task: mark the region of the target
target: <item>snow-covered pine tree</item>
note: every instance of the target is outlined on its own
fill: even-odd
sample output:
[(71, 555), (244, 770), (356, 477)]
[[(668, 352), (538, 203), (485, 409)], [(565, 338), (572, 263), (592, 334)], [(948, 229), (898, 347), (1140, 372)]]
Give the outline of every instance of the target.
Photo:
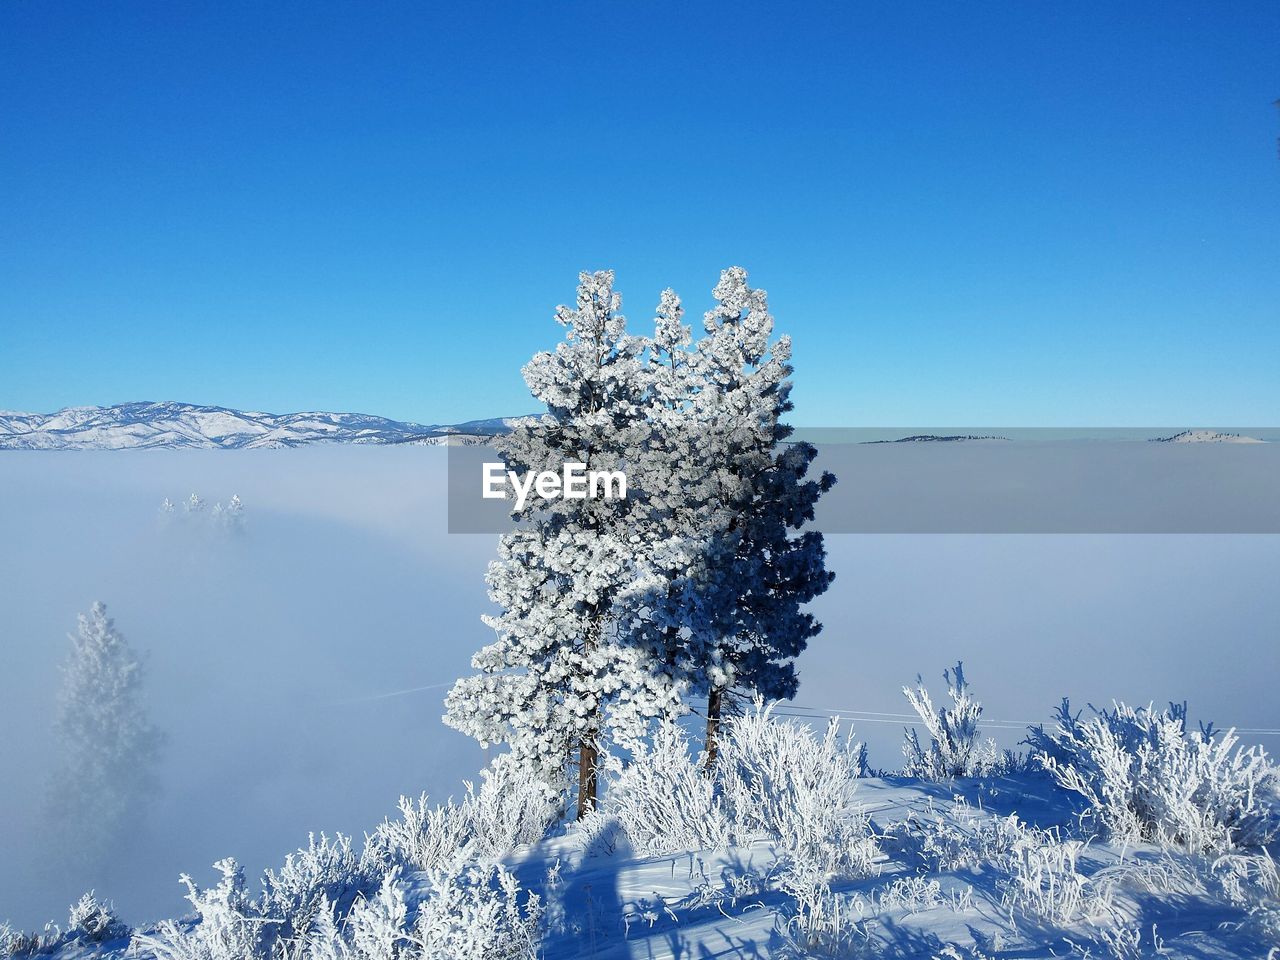
[(67, 841), (73, 858), (93, 869), (101, 867), (111, 848), (137, 821), (152, 787), (162, 737), (149, 719), (142, 700), (143, 663), (108, 617), (104, 603), (96, 602), (87, 615), (80, 615), (76, 635), (68, 635), (73, 647), (64, 667), (55, 725), (62, 754), (51, 778), (49, 810), (59, 835)]
[[(516, 761), (536, 771), (549, 785), (557, 783), (576, 763), (578, 777), (577, 813), (583, 817), (596, 803), (599, 756), (608, 739), (624, 744), (643, 733), (650, 719), (666, 712), (679, 698), (671, 683), (642, 647), (628, 642), (626, 627), (619, 619), (626, 593), (635, 581), (643, 543), (630, 526), (642, 503), (629, 478), (626, 499), (528, 499), (519, 527), (503, 537), (487, 578), (491, 598), (502, 612), (485, 619), (498, 636), (471, 661), (480, 674), (459, 680), (448, 694), (446, 722), (484, 743), (507, 743)], [(627, 334), (612, 271), (580, 274), (575, 307), (558, 307), (556, 318), (566, 331), (555, 351), (537, 354), (523, 370), (532, 395), (546, 404), (548, 416), (522, 425), (494, 444), (512, 471), (560, 470), (566, 462), (584, 463), (588, 470), (618, 470), (643, 457), (650, 427), (646, 421), (647, 374), (641, 358), (646, 342)]]
[(662, 636), (656, 645), (674, 673), (694, 692), (707, 697), (707, 763), (713, 763), (725, 699), (739, 693), (771, 699), (790, 698), (798, 688), (793, 661), (822, 627), (802, 606), (827, 589), (834, 575), (826, 570), (822, 534), (800, 529), (813, 518), (816, 500), (836, 482), (830, 473), (807, 479), (816, 451), (810, 444), (787, 442), (793, 430), (782, 419), (791, 409), (790, 338), (774, 339), (766, 292), (749, 287), (745, 270), (735, 266), (723, 272), (714, 292), (718, 305), (704, 316), (705, 334), (692, 349), (675, 294), (664, 294), (650, 357), (653, 369), (652, 415), (668, 457), (668, 485), (653, 477), (650, 518), (666, 525), (666, 538), (651, 533), (658, 576), (666, 580), (665, 588), (654, 592), (652, 627)]

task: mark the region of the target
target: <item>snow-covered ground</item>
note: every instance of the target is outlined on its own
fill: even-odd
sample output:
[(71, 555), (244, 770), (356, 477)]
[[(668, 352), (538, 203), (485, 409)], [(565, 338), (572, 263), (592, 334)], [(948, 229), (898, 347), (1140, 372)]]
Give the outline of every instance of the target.
[[(518, 905), (532, 893), (543, 903), (541, 956), (554, 960), (708, 960), (713, 958), (826, 957), (960, 958), (1143, 957), (1233, 958), (1270, 956), (1280, 919), (1273, 877), (1240, 885), (1237, 864), (1141, 844), (1074, 841), (1079, 808), (1043, 776), (1023, 775), (935, 784), (890, 777), (861, 779), (855, 795), (859, 812), (867, 817), (878, 848), (864, 876), (833, 881), (823, 892), (840, 913), (805, 912), (787, 879), (787, 852), (768, 837), (722, 849), (693, 849), (669, 855), (640, 856), (630, 846), (624, 831), (560, 827), (549, 840), (516, 848), (500, 860), (519, 884)], [(164, 958), (170, 954), (123, 936), (98, 944), (71, 942), (53, 953), (64, 960), (86, 956)], [(439, 893), (430, 872), (401, 873), (396, 888), (410, 912)], [(809, 924), (843, 929), (842, 946), (834, 951), (804, 949)], [(164, 938), (166, 931), (144, 925), (141, 936)], [(482, 953), (467, 951), (466, 960), (489, 959)], [(190, 919), (174, 929), (191, 930)]]
[[(477, 746), (439, 723), (444, 690), (490, 635), (478, 618), (488, 608), (482, 581), (496, 538), (445, 534), (445, 456), (432, 448), (343, 447), (283, 450), (55, 454), (17, 451), (0, 457), (0, 570), (5, 614), (0, 623), (6, 691), (0, 709), (0, 917), (35, 930), (92, 886), (134, 924), (183, 913), (179, 872), (209, 881), (214, 860), (235, 855), (253, 878), (319, 829), (362, 835), (392, 811), (399, 794), (456, 795), (485, 759)], [(1257, 731), (1280, 726), (1274, 695), (1280, 628), (1280, 544), (1265, 536), (831, 536), (827, 541), (836, 584), (813, 608), (827, 628), (800, 660), (801, 693), (791, 713), (853, 715), (874, 767), (897, 768), (906, 704), (899, 689), (920, 673), (935, 684), (942, 668), (960, 656), (986, 709), (984, 731), (1011, 747), (1066, 694), (1079, 704), (1190, 699), (1192, 716)], [(47, 857), (49, 829), (42, 816), (57, 670), (77, 614), (100, 598), (135, 648), (148, 653), (146, 690), (153, 717), (168, 739), (150, 819), (103, 876), (73, 876)], [(702, 884), (697, 855), (645, 859), (617, 850), (564, 874), (589, 923), (556, 956), (766, 956), (781, 903), (678, 903)], [(972, 907), (931, 907), (890, 919), (907, 955), (915, 927), (963, 944), (966, 928), (999, 917), (993, 876), (940, 876), (975, 887)], [(967, 790), (971, 804), (1045, 824), (1069, 818), (1069, 803), (1046, 797), (1044, 782), (1009, 781)], [(908, 808), (952, 810), (949, 789), (872, 779), (858, 793), (881, 829)], [(195, 491), (210, 504), (240, 495), (247, 523), (239, 535), (180, 516), (166, 523), (157, 508), (165, 497), (179, 504)], [(1159, 919), (1160, 935), (1171, 943), (1199, 922), (1205, 955), (1260, 955), (1217, 944), (1219, 914), (1206, 906)], [(575, 845), (571, 835), (529, 851), (516, 873), (528, 882)], [(639, 908), (624, 946), (613, 904), (663, 898), (652, 924)], [(879, 877), (853, 881), (845, 892), (869, 894), (911, 864), (888, 851)], [(711, 881), (734, 856), (765, 866), (767, 849), (703, 856)], [(1084, 874), (1115, 859), (1118, 853), (1093, 844), (1081, 864)], [(1249, 731), (1242, 736), (1270, 746), (1277, 738)]]

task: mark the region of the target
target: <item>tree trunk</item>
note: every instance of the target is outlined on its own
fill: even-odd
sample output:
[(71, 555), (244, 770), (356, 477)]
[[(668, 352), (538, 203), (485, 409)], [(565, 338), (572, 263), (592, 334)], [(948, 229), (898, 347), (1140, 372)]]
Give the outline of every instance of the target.
[[(588, 731), (579, 742), (578, 786), (577, 819), (581, 820), (596, 808), (598, 785), (597, 769), (598, 765), (597, 739), (601, 725), (602, 707), (597, 700), (592, 709), (587, 727)], [(584, 660), (588, 659), (598, 644), (603, 628), (599, 603), (589, 606), (589, 622), (584, 638), (583, 646)]]
[(714, 768), (718, 754), (718, 741), (723, 705), (723, 690), (718, 687), (712, 687), (708, 698), (707, 721), (705, 743), (706, 760), (704, 769), (709, 774)]
[(583, 739), (579, 746), (579, 781), (578, 788), (577, 819), (581, 820), (596, 808), (597, 794), (597, 769), (598, 753), (593, 739)]

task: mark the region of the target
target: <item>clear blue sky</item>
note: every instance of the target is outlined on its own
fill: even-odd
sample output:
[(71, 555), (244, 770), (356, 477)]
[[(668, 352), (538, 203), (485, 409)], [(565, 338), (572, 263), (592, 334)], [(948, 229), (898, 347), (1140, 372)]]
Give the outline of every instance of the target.
[(0, 16), (0, 408), (38, 410), (139, 399), (181, 399), (276, 412), (325, 407), (437, 422), (531, 410), (518, 370), (531, 353), (556, 342), (553, 306), (571, 298), (578, 269), (615, 267), (630, 319), (646, 329), (662, 286), (673, 285), (700, 315), (721, 267), (740, 262), (770, 294), (779, 325), (795, 337), (800, 424), (1268, 424), (1280, 421), (1280, 34), (1280, 3), (1137, 3), (456, 3), (72, 2), (7, 0)]

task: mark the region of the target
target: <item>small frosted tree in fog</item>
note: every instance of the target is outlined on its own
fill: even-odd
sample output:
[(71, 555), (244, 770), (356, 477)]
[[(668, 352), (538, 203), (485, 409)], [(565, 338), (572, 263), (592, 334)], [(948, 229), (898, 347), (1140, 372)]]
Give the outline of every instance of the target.
[(238, 531), (244, 528), (244, 514), (242, 502), (238, 495), (233, 495), (225, 506), (220, 502), (213, 507), (212, 517), (215, 523), (228, 530)]
[(51, 781), (50, 811), (59, 834), (67, 839), (75, 858), (97, 866), (128, 827), (136, 823), (152, 785), (161, 737), (147, 715), (142, 698), (143, 669), (140, 658), (114, 626), (103, 603), (95, 603), (88, 614), (80, 614), (77, 632), (69, 637), (73, 648), (64, 666), (55, 726), (61, 753)]

